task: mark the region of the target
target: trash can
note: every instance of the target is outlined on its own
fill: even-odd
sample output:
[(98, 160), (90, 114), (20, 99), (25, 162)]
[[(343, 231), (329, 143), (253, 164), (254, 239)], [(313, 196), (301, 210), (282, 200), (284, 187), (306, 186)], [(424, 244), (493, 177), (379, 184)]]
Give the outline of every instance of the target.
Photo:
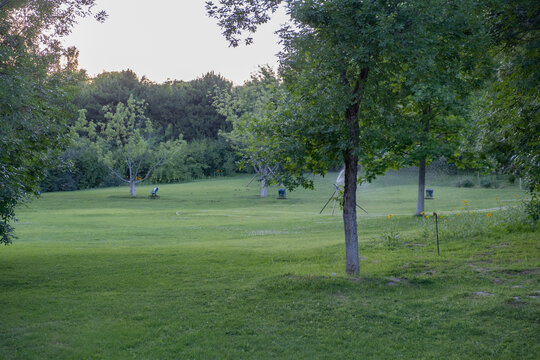
[(426, 193), (425, 198), (428, 199), (433, 199), (433, 195), (434, 191), (433, 189), (426, 189), (425, 192)]
[(278, 188), (278, 199), (285, 199), (286, 197), (286, 190), (284, 188), (280, 188), (279, 190)]

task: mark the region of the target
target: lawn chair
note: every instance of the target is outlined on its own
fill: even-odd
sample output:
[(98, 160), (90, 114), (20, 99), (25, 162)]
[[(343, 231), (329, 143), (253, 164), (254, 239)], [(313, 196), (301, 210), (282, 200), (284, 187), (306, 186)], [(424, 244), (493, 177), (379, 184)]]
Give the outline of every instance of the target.
[(152, 191), (150, 196), (148, 197), (151, 199), (158, 199), (159, 197), (159, 195), (157, 195), (158, 189), (158, 187), (155, 187)]

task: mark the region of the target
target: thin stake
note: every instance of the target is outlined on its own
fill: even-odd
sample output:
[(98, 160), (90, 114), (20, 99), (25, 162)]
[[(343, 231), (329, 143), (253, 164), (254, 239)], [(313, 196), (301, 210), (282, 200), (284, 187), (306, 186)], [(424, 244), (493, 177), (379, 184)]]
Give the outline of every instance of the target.
[(258, 175), (259, 174), (255, 174), (251, 179), (247, 185), (245, 186), (247, 187), (254, 181), (252, 180), (256, 180), (255, 179)]
[(335, 191), (330, 198), (328, 200), (321, 210), (320, 213), (321, 215), (322, 213), (330, 201), (335, 197), (336, 193)]
[(439, 255), (439, 242), (438, 225), (438, 217), (436, 212), (433, 213), (433, 214), (435, 218), (436, 228), (436, 236), (437, 252), (438, 257)]

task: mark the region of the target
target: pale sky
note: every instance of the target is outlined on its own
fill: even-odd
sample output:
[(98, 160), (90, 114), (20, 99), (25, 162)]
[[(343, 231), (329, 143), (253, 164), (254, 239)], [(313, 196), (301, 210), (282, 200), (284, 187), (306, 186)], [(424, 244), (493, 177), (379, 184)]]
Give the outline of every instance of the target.
[(105, 10), (109, 16), (104, 23), (99, 23), (93, 19), (81, 19), (74, 28), (72, 34), (63, 41), (66, 46), (76, 46), (79, 50), (79, 67), (86, 70), (91, 77), (105, 71), (117, 71), (131, 69), (140, 77), (144, 75), (152, 81), (161, 82), (171, 79), (190, 81), (210, 71), (218, 73), (238, 85), (249, 79), (251, 73), (257, 70), (257, 66), (267, 64), (277, 68), (276, 54), (281, 50), (274, 32), (287, 17), (282, 13), (273, 17), (271, 22), (260, 28), (254, 36), (254, 44), (248, 46), (242, 45), (236, 48), (229, 47), (217, 24), (217, 20), (209, 18), (205, 13), (205, 0), (97, 0), (96, 10)]

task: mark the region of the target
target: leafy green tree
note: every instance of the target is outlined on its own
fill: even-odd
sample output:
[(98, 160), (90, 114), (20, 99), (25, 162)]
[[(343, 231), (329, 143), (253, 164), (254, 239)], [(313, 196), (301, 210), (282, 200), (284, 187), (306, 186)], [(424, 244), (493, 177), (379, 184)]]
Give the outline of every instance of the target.
[(71, 143), (67, 149), (59, 156), (59, 163), (53, 168), (47, 171), (45, 177), (39, 186), (43, 192), (62, 191), (67, 191), (112, 186), (116, 186), (120, 184), (113, 176), (107, 167), (99, 157), (95, 150), (91, 147), (86, 139), (82, 139)]
[(161, 166), (155, 169), (150, 179), (151, 181), (161, 183), (170, 183), (213, 176), (229, 175), (235, 173), (238, 157), (232, 147), (223, 139), (221, 138), (216, 140), (210, 139), (195, 140), (188, 143), (167, 162)]
[[(369, 181), (389, 168), (401, 165), (403, 161), (399, 154), (410, 148), (414, 137), (418, 127), (408, 128), (410, 114), (403, 112), (402, 106), (411, 103), (411, 94), (420, 97), (419, 89), (424, 85), (418, 81), (423, 75), (437, 74), (435, 66), (427, 72), (419, 60), (412, 66), (408, 66), (409, 59), (421, 59), (423, 54), (429, 54), (431, 45), (448, 40), (443, 17), (439, 13), (449, 16), (462, 16), (461, 8), (444, 1), (363, 1), (345, 0), (323, 1), (285, 1), (294, 24), (281, 30), (281, 35), (285, 48), (281, 56), (281, 72), (291, 97), (276, 117), (274, 143), (279, 143), (285, 168), (293, 175), (289, 184), (311, 185), (304, 175), (305, 171), (324, 174), (327, 168), (341, 163), (345, 165), (345, 180), (343, 200), (343, 211), (346, 251), (346, 272), (358, 274), (359, 268), (356, 211), (356, 192), (358, 177), (358, 163), (362, 164), (362, 180)], [(253, 32), (281, 2), (268, 0), (249, 0), (245, 1), (220, 1), (221, 7), (210, 2), (206, 6), (210, 15), (218, 18), (227, 38), (233, 46), (238, 45), (242, 31)], [(445, 86), (443, 79), (432, 86)], [(415, 116), (423, 112), (415, 110)]]
[(81, 91), (76, 98), (75, 102), (79, 109), (86, 109), (88, 117), (97, 120), (104, 121), (103, 106), (110, 105), (115, 106), (119, 102), (127, 102), (130, 95), (145, 99), (147, 103), (146, 115), (153, 119), (160, 132), (167, 140), (177, 138), (180, 134), (188, 141), (210, 138), (217, 139), (219, 130), (228, 130), (226, 121), (222, 115), (218, 114), (213, 106), (214, 95), (217, 89), (221, 91), (229, 91), (233, 84), (221, 76), (211, 72), (191, 81), (168, 81), (162, 84), (153, 83), (144, 77), (140, 80), (132, 70), (117, 72), (105, 72), (85, 81), (81, 87)]
[(231, 131), (221, 133), (243, 157), (242, 166), (248, 165), (252, 167), (261, 184), (261, 197), (267, 197), (267, 188), (274, 178), (279, 167), (280, 163), (273, 151), (272, 142), (268, 140), (272, 135), (272, 130), (268, 128), (267, 122), (271, 120), (272, 114), (276, 110), (285, 95), (278, 79), (270, 67), (260, 67), (258, 72), (252, 75), (251, 79), (242, 86), (236, 87), (232, 92), (222, 91), (216, 98), (215, 105), (219, 113), (226, 117), (233, 127)]
[(80, 109), (86, 109), (88, 118), (96, 120), (104, 121), (103, 107), (107, 105), (115, 106), (120, 102), (126, 103), (129, 98), (132, 94), (139, 98), (144, 98), (142, 85), (137, 75), (131, 69), (118, 72), (104, 72), (91, 79), (86, 79), (81, 84), (80, 89), (74, 101), (76, 106)]
[(485, 83), (491, 64), (488, 52), (489, 44), (485, 23), (480, 15), (483, 10), (479, 3), (472, 1), (463, 1), (449, 6), (437, 1), (416, 5), (415, 32), (423, 35), (413, 46), (415, 51), (408, 54), (406, 62), (402, 63), (396, 79), (396, 89), (400, 94), (397, 105), (400, 110), (400, 120), (402, 129), (397, 140), (400, 146), (396, 155), (402, 158), (400, 166), (418, 165), (419, 175), (416, 213), (417, 217), (424, 213), (424, 202), (426, 165), (433, 160), (444, 158), (454, 163), (464, 163), (464, 157), (459, 152), (463, 142), (462, 135), (470, 122), (469, 105), (469, 95)]
[(531, 0), (493, 0), (488, 3), (487, 16), (492, 43), (492, 52), (496, 62), (494, 74), (490, 85), (483, 94), (478, 115), (481, 128), (480, 132), (482, 149), (503, 171), (523, 178), (528, 190), (534, 193), (540, 192), (540, 109), (540, 40), (540, 2)]
[[(310, 185), (303, 175), (305, 171), (324, 174), (329, 167), (340, 163), (345, 164), (345, 180), (343, 202), (343, 214), (345, 235), (346, 269), (347, 273), (359, 273), (359, 265), (356, 210), (356, 192), (359, 161), (365, 166), (364, 172), (369, 179), (389, 165), (379, 159), (385, 153), (388, 142), (383, 139), (384, 127), (377, 124), (376, 119), (381, 117), (376, 111), (381, 100), (393, 94), (389, 81), (392, 70), (399, 62), (399, 50), (407, 40), (405, 28), (412, 23), (407, 16), (412, 14), (408, 8), (385, 2), (331, 1), (288, 1), (287, 6), (296, 26), (281, 31), (285, 49), (281, 57), (281, 71), (290, 94), (290, 100), (280, 113), (276, 128), (276, 142), (281, 142), (279, 149), (283, 149), (284, 167), (293, 175), (293, 184)], [(243, 27), (238, 26), (238, 21), (243, 22), (237, 3), (231, 7), (232, 13), (211, 8), (211, 14), (221, 16), (223, 25), (233, 28), (229, 33), (234, 37)], [(247, 1), (243, 4), (251, 11), (254, 6), (265, 11), (264, 6), (276, 6), (275, 2)], [(229, 9), (226, 2), (222, 2), (222, 9)]]
[(80, 112), (80, 116), (74, 128), (78, 133), (82, 133), (95, 143), (95, 147), (110, 170), (119, 180), (130, 184), (130, 195), (136, 197), (136, 184), (145, 181), (156, 167), (162, 164), (177, 151), (181, 148), (184, 140), (178, 139), (160, 143), (159, 135), (151, 120), (145, 114), (146, 103), (142, 100), (137, 100), (131, 94), (126, 104), (119, 102), (115, 107), (109, 106), (104, 106), (105, 122), (87, 120), (84, 109)]
[[(70, 0), (28, 1), (2, 0), (0, 4), (0, 179), (0, 242), (7, 244), (11, 242), (13, 235), (12, 223), (17, 205), (26, 200), (30, 194), (37, 193), (46, 168), (51, 166), (58, 150), (67, 142), (65, 123), (75, 113), (69, 105), (71, 101), (77, 76), (72, 70), (76, 65), (76, 49), (63, 49), (57, 40), (70, 32), (72, 26), (78, 17), (90, 15), (90, 9), (94, 4), (94, 0)], [(101, 21), (106, 16), (103, 12), (99, 12), (96, 17)], [(62, 59), (67, 60), (67, 66), (62, 64)]]

